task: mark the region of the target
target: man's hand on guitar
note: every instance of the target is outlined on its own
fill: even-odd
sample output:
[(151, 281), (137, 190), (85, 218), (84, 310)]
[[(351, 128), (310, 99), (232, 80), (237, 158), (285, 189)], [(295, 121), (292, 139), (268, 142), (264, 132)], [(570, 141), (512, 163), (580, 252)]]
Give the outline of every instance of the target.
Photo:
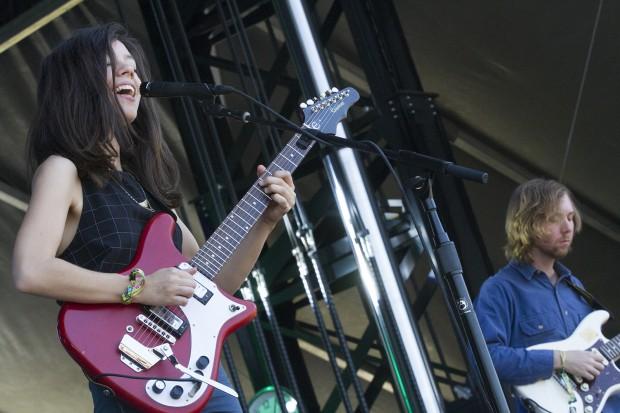
[[(295, 186), (290, 172), (282, 170), (283, 171), (277, 171), (272, 175), (266, 175), (260, 182), (265, 193), (271, 197), (271, 202), (261, 218), (266, 223), (273, 226), (294, 206), (296, 198), (295, 191)], [(257, 173), (260, 177), (266, 170), (265, 166), (259, 165), (257, 168)]]
[(144, 289), (140, 294), (136, 296), (134, 302), (149, 305), (186, 305), (193, 294), (196, 283), (193, 278), (193, 274), (197, 271), (194, 267), (186, 271), (178, 269), (174, 267), (166, 267), (158, 270), (146, 277), (146, 283)]
[(581, 377), (586, 380), (591, 381), (603, 371), (604, 367), (603, 363), (604, 357), (597, 352), (585, 351), (567, 351), (565, 352), (564, 370), (573, 375)]

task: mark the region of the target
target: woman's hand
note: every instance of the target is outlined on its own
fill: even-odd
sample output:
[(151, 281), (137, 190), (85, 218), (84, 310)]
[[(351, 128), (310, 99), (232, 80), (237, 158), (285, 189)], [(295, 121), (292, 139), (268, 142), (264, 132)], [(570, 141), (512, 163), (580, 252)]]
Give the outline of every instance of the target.
[[(264, 222), (273, 227), (287, 212), (291, 210), (295, 203), (296, 197), (295, 191), (295, 186), (290, 172), (281, 170), (276, 172), (272, 175), (267, 175), (262, 179), (258, 179), (265, 193), (271, 197), (271, 201), (261, 219)], [(266, 167), (260, 164), (257, 168), (257, 173), (259, 177), (266, 171)]]
[(143, 291), (135, 297), (133, 301), (141, 304), (152, 305), (186, 305), (193, 294), (196, 283), (193, 278), (193, 274), (197, 271), (194, 267), (186, 271), (173, 267), (159, 269), (146, 277), (145, 285)]

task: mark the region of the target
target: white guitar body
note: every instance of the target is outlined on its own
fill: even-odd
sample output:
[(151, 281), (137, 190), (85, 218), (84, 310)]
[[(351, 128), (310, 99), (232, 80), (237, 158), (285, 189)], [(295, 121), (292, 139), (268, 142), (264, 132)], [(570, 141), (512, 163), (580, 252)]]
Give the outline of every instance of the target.
[(584, 318), (570, 337), (561, 341), (545, 343), (529, 347), (528, 350), (537, 350), (541, 349), (569, 351), (574, 350), (587, 350), (599, 352), (605, 357), (605, 367), (602, 373), (592, 382), (588, 382), (578, 377), (572, 377), (575, 390), (576, 401), (570, 405), (570, 394), (562, 385), (555, 374), (550, 378), (526, 385), (515, 386), (515, 390), (518, 396), (536, 413), (601, 413), (609, 397), (613, 394), (620, 391), (620, 371), (613, 362), (616, 358), (616, 352), (620, 352), (618, 344), (620, 335), (611, 340), (603, 336), (601, 326), (609, 319), (609, 312), (598, 310), (592, 312)]

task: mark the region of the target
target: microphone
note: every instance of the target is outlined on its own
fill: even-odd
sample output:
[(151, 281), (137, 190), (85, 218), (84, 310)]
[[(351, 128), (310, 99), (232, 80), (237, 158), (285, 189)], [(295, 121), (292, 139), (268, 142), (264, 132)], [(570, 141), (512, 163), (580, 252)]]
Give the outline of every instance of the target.
[(175, 82), (153, 81), (146, 81), (140, 84), (140, 93), (142, 97), (161, 97), (165, 98), (176, 97), (183, 97), (208, 98), (218, 95), (227, 94), (233, 92), (233, 88), (229, 86), (194, 82)]

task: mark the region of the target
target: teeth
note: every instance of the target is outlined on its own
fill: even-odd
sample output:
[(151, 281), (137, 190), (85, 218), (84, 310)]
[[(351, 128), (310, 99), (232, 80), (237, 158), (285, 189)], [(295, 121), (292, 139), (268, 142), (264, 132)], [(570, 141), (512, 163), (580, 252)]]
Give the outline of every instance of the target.
[(117, 87), (116, 86), (115, 92), (118, 94), (128, 94), (132, 96), (135, 96), (135, 89), (133, 86), (129, 85), (121, 85)]

